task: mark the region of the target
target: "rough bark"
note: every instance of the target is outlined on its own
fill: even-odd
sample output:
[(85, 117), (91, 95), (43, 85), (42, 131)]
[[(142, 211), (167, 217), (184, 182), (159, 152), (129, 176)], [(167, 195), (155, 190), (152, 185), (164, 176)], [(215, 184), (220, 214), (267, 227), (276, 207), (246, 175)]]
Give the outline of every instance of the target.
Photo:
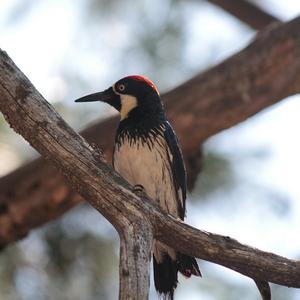
[[(300, 17), (290, 22), (264, 29), (248, 47), (219, 65), (197, 76), (173, 90), (163, 95), (166, 104), (167, 114), (179, 137), (188, 166), (194, 166), (199, 164), (200, 145), (209, 137), (244, 120), (269, 106), (289, 96), (299, 92), (300, 83)], [(4, 245), (25, 235), (30, 229), (38, 226), (60, 215), (79, 201), (79, 197), (73, 193), (61, 176), (40, 159), (16, 171), (0, 180), (0, 244)], [(98, 123), (84, 132), (84, 136), (92, 143), (100, 146), (109, 160), (117, 119), (113, 118)], [(4, 62), (0, 67), (0, 75), (6, 67)], [(0, 90), (0, 96), (4, 91)]]
[[(150, 283), (150, 267), (152, 243), (153, 240), (151, 224), (146, 220), (133, 224), (132, 223), (128, 223), (120, 235), (120, 256), (119, 279), (120, 279), (119, 288), (122, 292), (120, 295), (120, 300), (135, 299), (148, 299)], [(132, 294), (132, 290), (127, 287), (134, 286), (134, 291), (138, 291), (137, 295)], [(129, 285), (128, 281), (132, 281)]]
[(251, 27), (256, 30), (260, 30), (267, 26), (271, 23), (279, 21), (277, 18), (256, 5), (246, 0), (207, 0), (207, 1), (216, 5), (220, 7), (226, 11), (239, 19), (243, 22), (247, 24)]
[(24, 138), (46, 158), (52, 162), (62, 173), (73, 187), (88, 199), (114, 226), (120, 234), (121, 242), (120, 271), (121, 269), (120, 284), (120, 299), (147, 299), (149, 280), (149, 265), (152, 240), (152, 229), (148, 220), (143, 218), (142, 214), (138, 212), (134, 213), (129, 200), (123, 197), (125, 187), (129, 198), (136, 197), (130, 190), (129, 185), (106, 164), (102, 155), (95, 150), (69, 127), (35, 89), (24, 75), (17, 68), (5, 53), (1, 52), (0, 65), (6, 67), (1, 70), (1, 89), (0, 110), (16, 132), (22, 134)]
[(220, 264), (257, 280), (272, 282), (292, 287), (300, 287), (300, 262), (282, 257), (243, 245), (232, 238), (201, 231), (188, 225), (160, 210), (158, 204), (145, 197), (141, 198), (131, 192), (132, 187), (106, 164), (103, 155), (89, 146), (85, 140), (71, 129), (35, 89), (24, 75), (13, 63), (5, 53), (0, 52), (0, 66), (6, 65), (2, 72), (0, 109), (14, 130), (23, 136), (33, 147), (58, 168), (67, 179), (70, 185), (113, 224), (121, 237), (120, 282), (120, 299), (147, 299), (149, 282), (149, 272), (150, 250), (153, 237), (186, 254)]

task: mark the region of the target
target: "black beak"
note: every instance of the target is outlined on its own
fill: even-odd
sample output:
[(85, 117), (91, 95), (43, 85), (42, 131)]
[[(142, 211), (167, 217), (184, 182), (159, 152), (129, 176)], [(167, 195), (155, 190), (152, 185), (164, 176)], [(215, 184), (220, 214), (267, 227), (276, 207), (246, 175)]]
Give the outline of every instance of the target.
[(75, 102), (89, 102), (100, 101), (108, 103), (111, 103), (114, 98), (116, 95), (111, 87), (110, 88), (102, 92), (94, 93), (80, 98), (75, 100)]

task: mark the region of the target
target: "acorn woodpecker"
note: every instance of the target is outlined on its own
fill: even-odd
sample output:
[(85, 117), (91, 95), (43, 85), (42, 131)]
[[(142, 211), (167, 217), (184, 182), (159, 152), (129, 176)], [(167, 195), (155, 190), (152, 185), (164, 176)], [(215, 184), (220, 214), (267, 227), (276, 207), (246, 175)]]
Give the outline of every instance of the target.
[[(78, 102), (102, 101), (109, 104), (119, 111), (121, 117), (115, 140), (113, 159), (113, 167), (118, 172), (139, 192), (145, 192), (150, 198), (159, 203), (160, 207), (170, 214), (183, 220), (185, 216), (186, 184), (186, 173), (181, 152), (176, 135), (166, 118), (163, 105), (158, 90), (150, 80), (143, 76), (136, 75), (125, 77), (116, 82), (113, 86), (104, 91), (85, 96), (76, 100)], [(159, 241), (154, 240), (152, 251), (153, 251), (154, 281), (156, 289), (166, 299), (173, 299), (178, 280), (177, 275), (178, 271), (186, 277), (193, 275), (202, 276), (195, 258), (180, 253)]]

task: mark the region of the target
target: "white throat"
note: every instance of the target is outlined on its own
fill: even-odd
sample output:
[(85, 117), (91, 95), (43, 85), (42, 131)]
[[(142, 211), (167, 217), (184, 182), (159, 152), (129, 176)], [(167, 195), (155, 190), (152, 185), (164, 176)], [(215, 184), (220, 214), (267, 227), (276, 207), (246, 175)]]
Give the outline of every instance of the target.
[(120, 109), (121, 120), (123, 120), (128, 117), (129, 112), (136, 107), (137, 107), (138, 103), (137, 102), (137, 98), (133, 96), (129, 95), (120, 94), (121, 104), (121, 111)]

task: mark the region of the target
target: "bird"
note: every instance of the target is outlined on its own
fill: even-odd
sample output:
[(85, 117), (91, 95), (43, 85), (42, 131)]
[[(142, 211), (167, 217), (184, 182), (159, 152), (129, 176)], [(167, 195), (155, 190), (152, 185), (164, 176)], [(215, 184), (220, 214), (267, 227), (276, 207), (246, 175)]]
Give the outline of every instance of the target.
[[(116, 109), (120, 115), (120, 122), (116, 133), (113, 154), (113, 168), (131, 184), (135, 192), (144, 193), (159, 204), (162, 209), (174, 217), (184, 220), (186, 212), (186, 172), (182, 154), (176, 134), (167, 119), (163, 103), (157, 88), (151, 80), (141, 75), (133, 75), (124, 77), (102, 92), (98, 92), (79, 98), (74, 102), (86, 102), (101, 101), (107, 103)], [(173, 300), (178, 281), (178, 271), (188, 278), (193, 275), (202, 277), (199, 267), (195, 258), (181, 253), (155, 239), (152, 246), (154, 282), (157, 292), (166, 300)]]

